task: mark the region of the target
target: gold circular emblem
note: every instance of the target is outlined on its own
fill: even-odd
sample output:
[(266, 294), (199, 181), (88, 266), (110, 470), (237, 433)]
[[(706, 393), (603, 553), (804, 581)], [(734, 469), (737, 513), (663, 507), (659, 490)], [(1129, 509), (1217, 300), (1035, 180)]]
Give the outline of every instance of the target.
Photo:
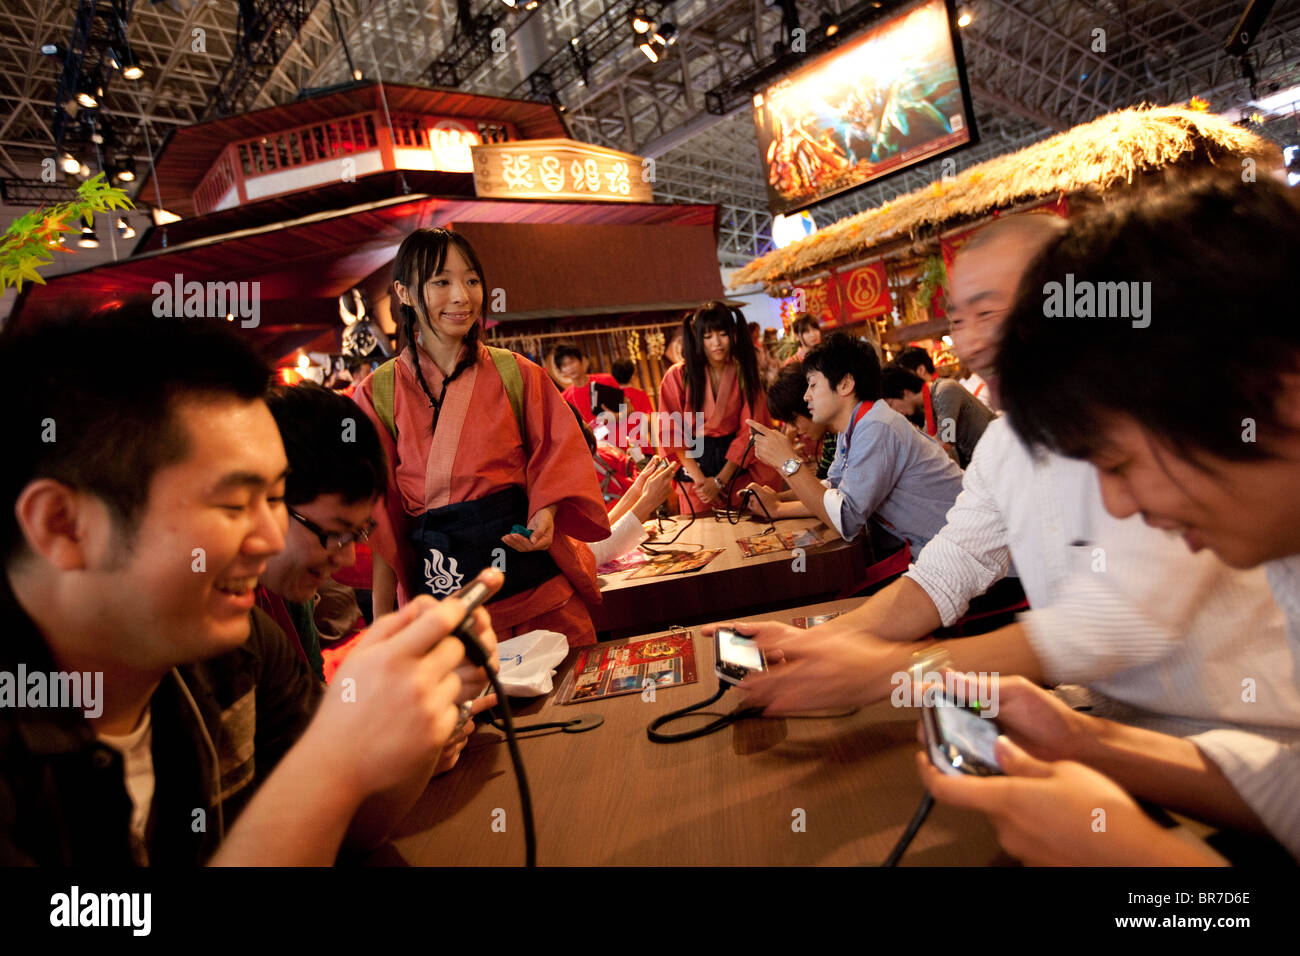
[(858, 269), (850, 279), (847, 286), (847, 295), (854, 306), (860, 309), (868, 308), (876, 302), (880, 294), (881, 286), (879, 277), (876, 271), (871, 269)]

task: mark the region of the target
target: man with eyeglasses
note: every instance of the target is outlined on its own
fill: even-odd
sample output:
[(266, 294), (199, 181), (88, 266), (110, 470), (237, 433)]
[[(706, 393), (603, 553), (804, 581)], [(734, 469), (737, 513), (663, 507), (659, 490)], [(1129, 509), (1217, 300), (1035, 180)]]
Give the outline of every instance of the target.
[[(340, 667), (339, 684), (355, 693), (326, 692), (286, 635), (255, 605), (257, 582), (299, 524), (288, 517), (284, 489), (288, 462), (277, 424), (264, 400), (270, 369), (227, 323), (207, 319), (159, 320), (145, 307), (120, 306), (83, 316), (74, 312), (0, 332), (0, 364), (11, 373), (13, 410), (0, 421), (0, 498), (10, 503), (0, 529), (0, 864), (93, 867), (228, 865), (329, 865), (343, 847), (366, 850), (381, 844), (422, 793), (484, 681), (451, 633), (466, 610), (463, 601), (421, 598), (370, 626)], [(360, 415), (354, 423), (337, 420), (311, 452), (329, 467), (308, 468), (295, 447), (295, 510), (323, 529), (355, 530), (366, 514), (336, 524), (311, 503), (334, 490), (346, 502), (375, 495), (335, 483), (336, 464), (362, 453)], [(15, 702), (13, 674), (43, 675), (34, 694)], [(485, 649), (496, 647), (488, 615), (481, 607), (474, 616)], [(482, 581), (499, 587), (500, 573), (488, 570)], [(292, 448), (305, 438), (297, 429), (288, 429)], [(328, 483), (311, 488), (312, 474), (326, 474)], [(40, 687), (63, 689), (53, 698)]]
[(284, 549), (269, 559), (257, 590), (257, 604), (278, 623), (287, 635), (297, 639), (298, 649), (320, 681), (325, 682), (319, 635), (313, 618), (317, 591), (335, 572), (356, 563), (356, 543), (366, 541), (375, 524), (370, 515), (386, 487), (383, 450), (371, 421), (358, 413), (353, 402), (311, 382), (293, 386), (276, 386), (267, 399), (284, 443), (290, 467), (284, 491), (289, 520)]

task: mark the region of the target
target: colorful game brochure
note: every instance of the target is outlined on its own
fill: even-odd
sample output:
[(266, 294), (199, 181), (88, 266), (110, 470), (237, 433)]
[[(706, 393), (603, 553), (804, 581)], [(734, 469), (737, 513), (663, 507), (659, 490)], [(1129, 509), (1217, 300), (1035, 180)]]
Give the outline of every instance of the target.
[(819, 543), (820, 539), (813, 531), (805, 529), (797, 532), (771, 532), (766, 534), (737, 539), (737, 543), (744, 557), (748, 558), (758, 555), (809, 547)]
[(645, 578), (696, 571), (705, 566), (718, 555), (722, 553), (721, 549), (687, 552), (674, 552), (651, 556), (642, 568), (629, 575), (629, 579), (638, 578)]
[(793, 619), (792, 623), (794, 627), (807, 628), (811, 628), (829, 621), (841, 615), (846, 612), (835, 612), (831, 613), (807, 617), (800, 617)]
[(641, 566), (647, 563), (648, 557), (645, 553), (639, 550), (634, 550), (629, 553), (597, 567), (596, 571), (598, 575), (605, 575), (617, 573)]
[(569, 673), (561, 684), (558, 699), (562, 705), (640, 692), (651, 686), (658, 688), (690, 683), (697, 681), (693, 631), (681, 630), (659, 637), (632, 642), (620, 641), (599, 644), (579, 650)]

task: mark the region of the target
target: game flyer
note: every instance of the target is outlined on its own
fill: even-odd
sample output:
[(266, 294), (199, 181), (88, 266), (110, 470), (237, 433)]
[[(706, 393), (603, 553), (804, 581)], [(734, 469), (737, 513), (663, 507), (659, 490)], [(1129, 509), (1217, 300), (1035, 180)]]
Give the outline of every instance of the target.
[(737, 539), (737, 544), (745, 558), (771, 553), (809, 547), (820, 543), (819, 537), (813, 531), (807, 529), (796, 532), (770, 532), (766, 534)]
[(721, 549), (687, 552), (673, 552), (652, 556), (640, 569), (629, 575), (629, 579), (654, 577), (695, 571), (705, 566), (718, 555), (722, 553)]
[(621, 641), (598, 644), (580, 650), (560, 689), (558, 700), (562, 705), (640, 692), (652, 684), (658, 688), (691, 683), (697, 681), (693, 631), (681, 630), (658, 637), (633, 642)]
[(640, 567), (646, 564), (649, 558), (647, 554), (638, 549), (597, 567), (596, 571), (598, 575), (608, 575)]

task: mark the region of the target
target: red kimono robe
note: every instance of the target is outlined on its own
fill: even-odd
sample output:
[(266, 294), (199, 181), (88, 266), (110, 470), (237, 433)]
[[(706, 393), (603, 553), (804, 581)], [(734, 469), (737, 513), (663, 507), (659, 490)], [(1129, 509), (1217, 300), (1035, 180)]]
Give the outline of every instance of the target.
[[(766, 403), (765, 393), (760, 389), (752, 408), (741, 391), (736, 366), (732, 361), (723, 372), (719, 389), (720, 397), (714, 394), (711, 382), (706, 378), (706, 390), (702, 410), (704, 421), (703, 435), (710, 438), (735, 434), (726, 454), (726, 460), (745, 469), (735, 477), (731, 507), (737, 502), (741, 491), (753, 481), (779, 491), (785, 485), (777, 471), (758, 461), (751, 448), (746, 455), (750, 432), (746, 423), (749, 419), (774, 427)], [(675, 461), (679, 452), (691, 452), (681, 423), (690, 421), (690, 436), (695, 434), (695, 418), (686, 399), (684, 363), (676, 363), (664, 376), (659, 395), (660, 413), (658, 443), (661, 453)], [(696, 513), (708, 513), (713, 509), (699, 497), (693, 483), (680, 483), (677, 489), (682, 514), (689, 514), (692, 504)], [(669, 413), (671, 417), (664, 419), (662, 413)]]
[[(446, 391), (435, 439), (431, 434), (433, 411), (416, 378), (410, 350), (402, 350), (395, 369), (394, 419), (398, 435), (396, 446), (373, 408), (373, 375), (365, 377), (352, 397), (377, 428), (388, 459), (388, 492), (374, 513), (377, 526), (368, 543), (397, 573), (399, 607), (413, 597), (407, 578), (414, 573), (416, 557), (407, 536), (409, 524), (426, 511), (456, 502), (476, 500), (515, 484), (527, 490), (529, 515), (555, 504), (554, 539), (549, 552), (562, 573), (533, 588), (487, 605), (498, 640), (541, 628), (565, 634), (571, 645), (595, 643), (596, 635), (587, 605), (600, 602), (593, 555), (583, 542), (600, 540), (610, 535), (609, 524), (586, 444), (572, 413), (544, 371), (525, 357), (516, 355), (523, 381), (523, 408), (529, 446), (525, 448), (502, 381), (486, 349), (480, 346), (478, 362), (459, 376)], [(433, 394), (440, 395), (444, 374), (420, 351), (421, 370)], [(507, 575), (512, 549), (505, 543)]]
[(609, 373), (593, 373), (588, 376), (589, 380), (585, 386), (571, 386), (563, 390), (562, 397), (578, 411), (585, 423), (589, 424), (595, 419), (595, 411), (592, 407), (590, 397), (590, 387), (593, 382), (599, 384), (614, 387), (619, 387), (617, 381)]

